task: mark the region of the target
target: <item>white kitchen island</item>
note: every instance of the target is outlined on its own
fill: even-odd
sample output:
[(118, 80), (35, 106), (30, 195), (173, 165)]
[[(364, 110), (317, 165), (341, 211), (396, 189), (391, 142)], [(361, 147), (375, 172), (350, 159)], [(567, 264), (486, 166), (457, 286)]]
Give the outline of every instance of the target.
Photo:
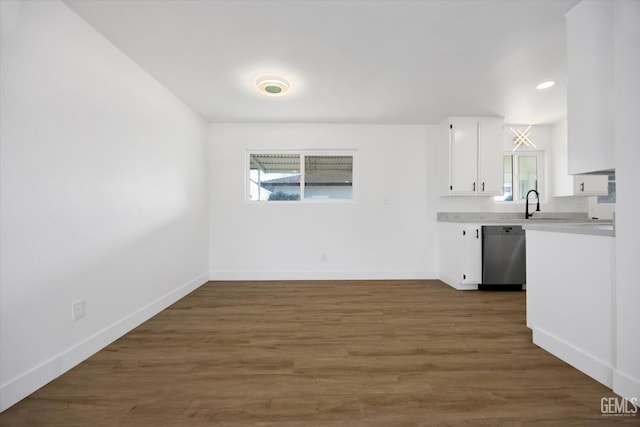
[(524, 226), (526, 233), (527, 273), (527, 326), (532, 329), (534, 343), (607, 386), (612, 387), (615, 362), (614, 306), (615, 300), (615, 240), (613, 226), (594, 225), (533, 224)]

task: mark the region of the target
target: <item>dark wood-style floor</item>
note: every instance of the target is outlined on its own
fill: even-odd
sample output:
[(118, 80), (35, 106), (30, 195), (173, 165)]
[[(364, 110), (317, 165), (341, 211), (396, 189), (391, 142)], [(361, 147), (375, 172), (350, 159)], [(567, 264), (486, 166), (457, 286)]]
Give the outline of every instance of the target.
[(599, 399), (616, 396), (607, 388), (532, 344), (530, 331), (525, 325), (525, 292), (459, 292), (437, 281), (303, 281), (299, 282), (210, 282), (0, 415), (1, 426), (133, 425), (309, 426), (528, 425), (610, 425), (614, 423), (638, 424), (640, 419), (602, 417)]

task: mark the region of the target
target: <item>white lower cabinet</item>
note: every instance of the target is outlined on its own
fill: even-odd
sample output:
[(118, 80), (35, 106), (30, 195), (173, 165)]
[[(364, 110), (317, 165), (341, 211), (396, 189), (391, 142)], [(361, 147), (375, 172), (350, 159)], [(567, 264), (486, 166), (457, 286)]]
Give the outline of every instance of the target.
[(534, 343), (605, 385), (612, 388), (613, 368), (615, 362), (614, 345), (614, 293), (615, 237), (526, 230), (527, 284), (526, 300), (527, 314), (527, 326), (532, 329)]
[(478, 285), (482, 280), (482, 256), (481, 233), (481, 226), (473, 226), (469, 227), (463, 227), (462, 234), (464, 253), (464, 259), (462, 273), (462, 283)]
[(443, 222), (439, 224), (440, 260), (440, 280), (457, 289), (463, 290), (470, 289), (477, 289), (482, 280), (482, 225), (474, 224), (448, 223)]

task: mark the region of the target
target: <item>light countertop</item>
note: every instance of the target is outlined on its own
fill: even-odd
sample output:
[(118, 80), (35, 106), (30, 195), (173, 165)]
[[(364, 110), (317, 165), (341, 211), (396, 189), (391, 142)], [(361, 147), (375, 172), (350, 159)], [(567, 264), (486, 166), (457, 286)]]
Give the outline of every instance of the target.
[(551, 223), (539, 221), (540, 222), (531, 222), (523, 225), (523, 230), (563, 233), (568, 233), (615, 237), (615, 230), (613, 225), (610, 221), (607, 225), (604, 221), (583, 223), (577, 222), (565, 222)]
[(437, 222), (470, 223), (482, 225), (522, 225), (525, 230), (605, 236), (615, 237), (615, 229), (612, 220), (589, 219), (586, 213), (548, 213), (536, 212), (531, 219), (524, 219), (524, 213), (508, 213), (486, 212), (479, 213), (463, 212), (438, 212)]

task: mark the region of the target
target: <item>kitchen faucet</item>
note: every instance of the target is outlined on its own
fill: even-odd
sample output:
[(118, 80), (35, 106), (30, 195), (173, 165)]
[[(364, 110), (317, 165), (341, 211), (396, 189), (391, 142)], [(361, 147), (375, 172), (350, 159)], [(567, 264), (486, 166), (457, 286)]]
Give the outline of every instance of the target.
[(529, 213), (529, 194), (533, 191), (536, 195), (537, 202), (536, 211), (540, 211), (539, 193), (534, 189), (530, 190), (529, 190), (526, 196), (525, 213), (525, 219), (528, 219), (533, 216), (533, 213)]

